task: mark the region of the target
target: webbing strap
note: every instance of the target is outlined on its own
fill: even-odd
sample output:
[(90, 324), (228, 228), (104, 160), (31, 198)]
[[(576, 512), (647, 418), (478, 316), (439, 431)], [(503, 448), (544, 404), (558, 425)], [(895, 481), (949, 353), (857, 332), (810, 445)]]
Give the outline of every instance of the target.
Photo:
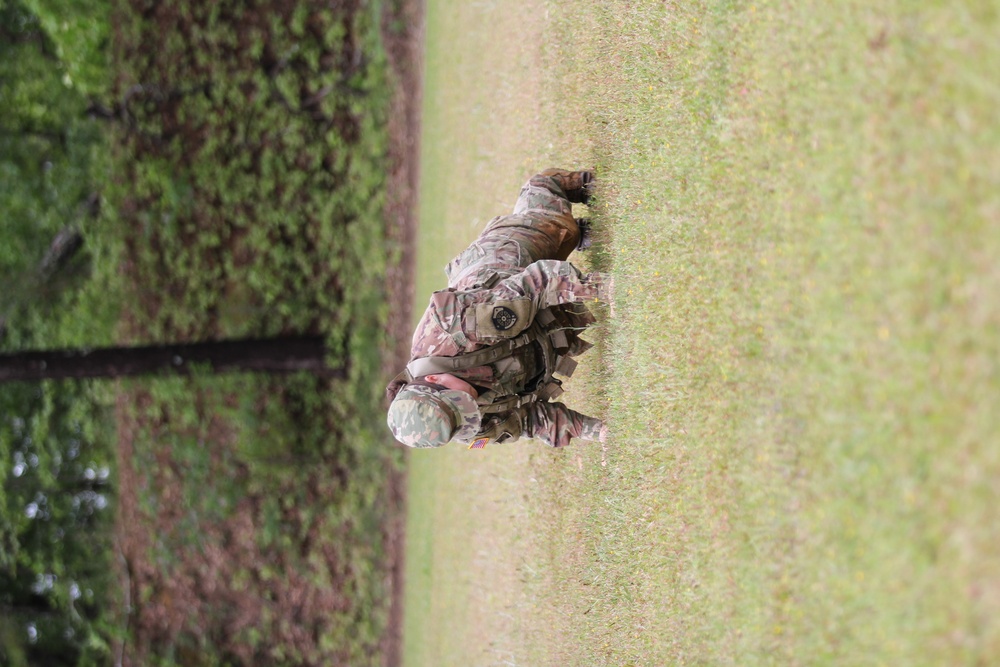
[(543, 382), (532, 392), (506, 397), (489, 404), (479, 406), (482, 413), (487, 414), (505, 412), (536, 401), (547, 401), (557, 397), (562, 394), (563, 390), (558, 380), (554, 380), (547, 382)]
[(487, 269), (494, 271), (489, 278), (474, 285), (462, 287), (466, 290), (477, 289), (491, 289), (501, 280), (506, 277), (515, 273), (519, 270), (517, 266), (506, 264), (498, 263), (484, 266), (477, 264), (472, 264), (465, 268), (454, 278), (449, 281), (449, 285), (457, 285), (468, 276), (478, 271), (483, 271)]
[(406, 368), (413, 378), (422, 377), (431, 374), (448, 373), (486, 365), (508, 356), (515, 350), (540, 338), (545, 335), (538, 331), (538, 325), (534, 324), (518, 336), (475, 351), (451, 357), (445, 356), (433, 356), (414, 359), (408, 363)]
[(534, 393), (531, 394), (510, 396), (496, 401), (487, 405), (479, 406), (481, 412), (485, 414), (490, 414), (504, 412), (517, 408), (536, 399)]

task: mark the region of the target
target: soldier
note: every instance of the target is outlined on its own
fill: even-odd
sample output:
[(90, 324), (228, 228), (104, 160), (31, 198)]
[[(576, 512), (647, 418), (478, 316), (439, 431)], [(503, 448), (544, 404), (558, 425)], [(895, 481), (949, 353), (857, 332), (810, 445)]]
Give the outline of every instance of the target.
[(566, 260), (571, 251), (589, 246), (589, 225), (572, 216), (572, 203), (588, 203), (594, 180), (593, 172), (550, 169), (531, 178), (522, 188), (512, 215), (494, 217), (476, 241), (447, 265), (448, 289), (435, 292), (413, 335), (410, 363), (387, 387), (389, 427), (398, 441), (415, 448), (438, 447), (454, 440), (477, 449), (492, 443), (511, 442), (523, 436), (537, 438), (554, 447), (566, 446), (572, 438), (604, 442), (607, 431), (601, 420), (578, 413), (553, 400), (562, 393), (561, 382), (573, 373), (576, 357), (592, 347), (578, 335), (595, 321), (585, 302), (607, 301), (607, 285), (600, 273), (582, 273)]

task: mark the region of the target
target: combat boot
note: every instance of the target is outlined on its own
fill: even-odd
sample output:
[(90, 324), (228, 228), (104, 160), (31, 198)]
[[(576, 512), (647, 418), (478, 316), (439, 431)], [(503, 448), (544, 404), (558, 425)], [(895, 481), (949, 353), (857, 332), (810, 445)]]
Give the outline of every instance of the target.
[(580, 231), (579, 240), (575, 250), (582, 251), (591, 247), (592, 243), (592, 222), (587, 218), (574, 218)]
[(552, 178), (556, 180), (565, 193), (567, 200), (572, 203), (588, 204), (593, 191), (596, 178), (594, 172), (589, 170), (570, 171), (554, 168), (543, 171), (540, 176)]
[(576, 203), (589, 204), (590, 197), (594, 189), (595, 181), (595, 177), (594, 172), (587, 170), (583, 171), (569, 172), (565, 188), (567, 199), (572, 203)]

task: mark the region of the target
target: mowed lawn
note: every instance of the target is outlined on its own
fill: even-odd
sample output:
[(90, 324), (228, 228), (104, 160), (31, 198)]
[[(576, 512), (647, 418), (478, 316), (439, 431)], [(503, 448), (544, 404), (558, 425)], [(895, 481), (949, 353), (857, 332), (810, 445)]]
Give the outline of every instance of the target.
[(601, 179), (600, 198), (592, 208), (601, 243), (576, 260), (616, 275), (615, 314), (589, 336), (598, 343), (569, 394), (570, 403), (608, 418), (614, 434), (606, 448), (586, 443), (556, 452), (532, 441), (474, 453), (455, 446), (410, 456), (405, 665), (992, 665), (1000, 654), (1000, 120), (1000, 9), (995, 2), (590, 2), (432, 2), (428, 3), (417, 315), (431, 290), (444, 286), (443, 265), (495, 215), (508, 211), (524, 178), (544, 167), (595, 165)]

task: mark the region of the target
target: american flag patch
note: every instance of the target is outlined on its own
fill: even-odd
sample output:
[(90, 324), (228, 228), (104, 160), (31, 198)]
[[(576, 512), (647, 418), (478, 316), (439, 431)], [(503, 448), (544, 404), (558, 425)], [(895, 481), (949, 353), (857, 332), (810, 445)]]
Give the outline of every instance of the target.
[(479, 438), (475, 440), (469, 445), (468, 449), (482, 449), (486, 446), (489, 441), (489, 438), (485, 437), (483, 438)]

